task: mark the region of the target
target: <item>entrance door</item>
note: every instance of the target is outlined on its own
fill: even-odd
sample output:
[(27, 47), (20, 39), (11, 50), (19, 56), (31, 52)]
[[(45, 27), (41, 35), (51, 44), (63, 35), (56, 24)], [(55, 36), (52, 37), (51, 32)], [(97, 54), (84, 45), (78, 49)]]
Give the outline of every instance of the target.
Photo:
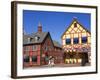
[(84, 53), (86, 63), (90, 62), (88, 60), (88, 53), (86, 53), (88, 52)]
[(90, 62), (88, 60), (88, 53), (87, 52), (83, 52), (82, 55), (82, 63), (83, 67), (86, 63)]

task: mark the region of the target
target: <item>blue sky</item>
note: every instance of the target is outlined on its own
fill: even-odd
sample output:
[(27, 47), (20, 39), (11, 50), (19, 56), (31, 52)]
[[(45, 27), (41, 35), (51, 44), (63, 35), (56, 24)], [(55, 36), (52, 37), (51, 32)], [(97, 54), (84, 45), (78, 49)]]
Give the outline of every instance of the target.
[(72, 22), (74, 17), (77, 17), (78, 22), (81, 24), (90, 31), (91, 27), (90, 23), (91, 25), (90, 19), (91, 21), (91, 14), (87, 13), (75, 13), (71, 12), (73, 13), (69, 12), (59, 12), (43, 11), (39, 11), (27, 10), (23, 10), (23, 26), (26, 33), (29, 34), (33, 32), (37, 32), (39, 21), (42, 25), (42, 28), (43, 32), (47, 32), (49, 31), (53, 40), (55, 40), (61, 43), (61, 36), (67, 28), (71, 23)]

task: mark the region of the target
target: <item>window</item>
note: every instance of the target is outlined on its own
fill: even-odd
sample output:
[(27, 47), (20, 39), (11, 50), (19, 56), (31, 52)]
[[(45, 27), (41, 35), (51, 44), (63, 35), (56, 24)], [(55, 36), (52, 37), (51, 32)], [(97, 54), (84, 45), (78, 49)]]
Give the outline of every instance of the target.
[(74, 28), (78, 27), (77, 26), (77, 23), (74, 23)]
[(48, 46), (48, 48), (51, 52), (52, 49), (52, 46)]
[(39, 41), (40, 37), (36, 36), (35, 35), (35, 40), (36, 42)]
[(29, 51), (29, 46), (24, 46), (24, 50), (27, 51)]
[(78, 44), (79, 43), (79, 39), (78, 38), (74, 38), (74, 44)]
[(33, 51), (37, 50), (37, 46), (35, 45), (33, 45), (32, 48)]
[(66, 39), (66, 44), (71, 44), (71, 39)]
[(23, 50), (25, 51), (26, 50), (26, 46), (23, 46)]
[(33, 38), (30, 38), (30, 42), (31, 42)]
[(28, 43), (30, 43), (31, 42), (33, 38), (28, 38)]
[(32, 62), (37, 62), (37, 56), (32, 56)]
[(29, 56), (24, 56), (24, 62), (29, 62)]
[(47, 45), (45, 48), (46, 52), (48, 49)]
[(82, 37), (82, 43), (86, 43), (87, 41), (87, 37)]

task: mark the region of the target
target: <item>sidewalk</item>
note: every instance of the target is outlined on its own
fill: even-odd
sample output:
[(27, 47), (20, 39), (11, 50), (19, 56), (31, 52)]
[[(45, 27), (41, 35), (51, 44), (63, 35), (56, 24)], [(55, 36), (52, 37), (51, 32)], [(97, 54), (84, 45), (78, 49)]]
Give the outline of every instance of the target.
[(63, 64), (56, 64), (53, 66), (46, 65), (36, 66), (30, 67), (25, 69), (39, 68), (48, 68), (61, 67), (81, 67), (90, 66), (90, 64), (88, 62), (85, 66), (81, 66), (81, 64), (67, 64), (61, 63)]

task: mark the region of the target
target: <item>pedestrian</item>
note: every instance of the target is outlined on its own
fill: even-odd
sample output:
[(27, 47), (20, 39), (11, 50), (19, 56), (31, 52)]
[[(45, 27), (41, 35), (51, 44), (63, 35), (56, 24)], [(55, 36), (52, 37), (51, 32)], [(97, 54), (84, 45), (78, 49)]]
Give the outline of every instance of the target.
[(50, 56), (49, 59), (48, 65), (50, 66), (54, 66), (54, 57)]

